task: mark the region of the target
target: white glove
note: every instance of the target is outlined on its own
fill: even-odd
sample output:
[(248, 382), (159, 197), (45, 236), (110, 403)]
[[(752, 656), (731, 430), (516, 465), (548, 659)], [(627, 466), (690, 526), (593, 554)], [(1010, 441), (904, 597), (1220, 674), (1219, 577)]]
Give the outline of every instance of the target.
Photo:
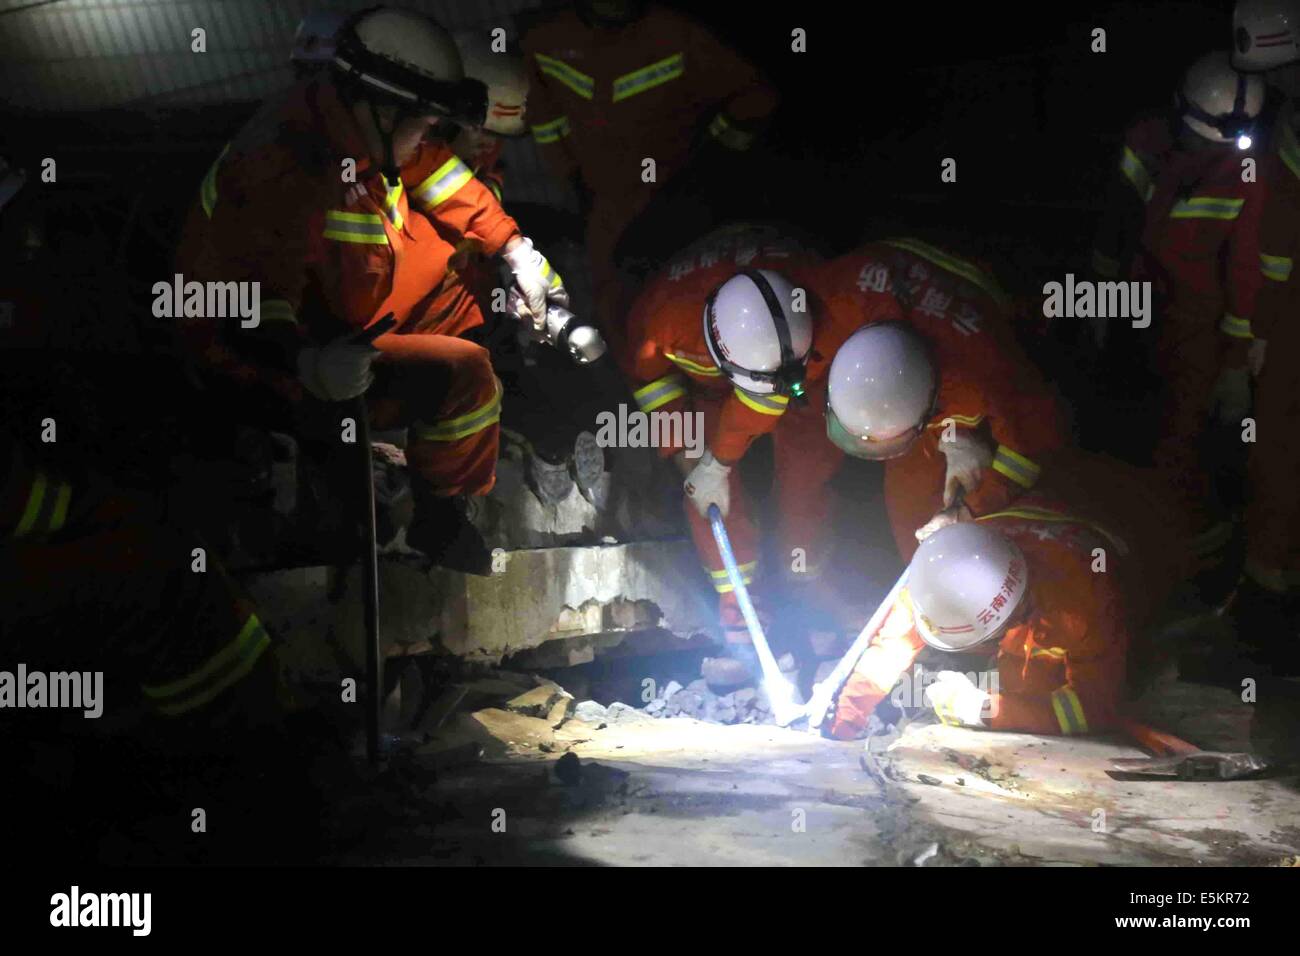
[(1256, 378), (1260, 376), (1265, 361), (1266, 341), (1259, 339), (1254, 339), (1248, 349), (1248, 365), (1251, 375)]
[(298, 351), (297, 362), (299, 378), (310, 393), (321, 400), (335, 402), (353, 398), (364, 393), (373, 381), (371, 362), (380, 353), (368, 344), (354, 342), (342, 338), (323, 346), (307, 346)]
[(1223, 425), (1239, 425), (1251, 408), (1250, 372), (1249, 368), (1224, 368), (1220, 373), (1213, 387), (1213, 399), (1217, 420)]
[(939, 449), (946, 456), (947, 464), (943, 501), (945, 508), (951, 507), (956, 498), (959, 487), (966, 493), (972, 493), (980, 485), (984, 471), (992, 465), (993, 453), (985, 440), (966, 431), (956, 431), (952, 440), (940, 440)]
[(511, 312), (530, 319), (538, 331), (545, 326), (547, 302), (551, 302), (565, 308), (569, 307), (569, 298), (559, 277), (542, 254), (535, 249), (531, 240), (527, 238), (522, 238), (503, 254), (503, 258), (513, 274), (515, 285), (522, 299), (522, 308), (516, 303)]
[(701, 516), (707, 517), (710, 504), (717, 504), (724, 519), (729, 512), (729, 475), (732, 468), (718, 462), (709, 450), (705, 452), (701, 459), (686, 478), (684, 485), (685, 494), (692, 502)]
[(915, 535), (918, 541), (923, 541), (937, 531), (952, 524), (973, 519), (973, 513), (964, 504), (955, 508), (946, 508), (936, 513), (927, 523), (916, 530)]
[(941, 671), (925, 689), (924, 695), (927, 703), (945, 724), (978, 727), (985, 726), (984, 715), (991, 699), (989, 694), (981, 690), (965, 675), (958, 672)]

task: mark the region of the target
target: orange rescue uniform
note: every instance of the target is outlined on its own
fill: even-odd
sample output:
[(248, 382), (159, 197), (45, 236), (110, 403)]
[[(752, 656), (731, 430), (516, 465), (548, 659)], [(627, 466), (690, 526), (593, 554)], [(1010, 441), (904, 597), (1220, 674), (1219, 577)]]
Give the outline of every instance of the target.
[[(631, 221), (646, 208), (655, 190), (685, 167), (702, 133), (723, 147), (743, 151), (751, 146), (758, 126), (776, 107), (776, 95), (753, 67), (693, 19), (651, 3), (641, 18), (617, 30), (587, 24), (573, 9), (562, 11), (526, 31), (520, 41), (533, 76), (529, 107), (532, 134), (552, 168), (565, 180), (577, 174), (593, 199), (586, 233), (598, 317), (616, 351), (622, 331), (622, 309), (629, 295), (613, 265), (614, 246)], [(645, 181), (645, 160), (654, 158), (654, 180)]]
[[(1152, 282), (1155, 367), (1163, 382), (1161, 435), (1153, 456), (1190, 517), (1190, 525), (1203, 534), (1216, 524), (1210, 508), (1210, 478), (1200, 459), (1200, 440), (1210, 415), (1214, 385), (1222, 368), (1244, 368), (1261, 281), (1258, 228), (1265, 201), (1267, 176), (1243, 182), (1243, 154), (1233, 146), (1187, 149), (1180, 146), (1167, 118), (1143, 118), (1128, 129), (1093, 255), (1094, 269), (1102, 278)], [(1223, 543), (1212, 534), (1197, 544), (1208, 553)]]
[[(367, 396), (378, 427), (410, 426), (409, 462), (436, 495), (486, 494), (494, 484), (501, 391), (485, 349), (454, 336), (483, 322), (479, 307), (462, 282), (448, 282), (448, 262), (455, 251), (439, 230), (476, 241), (487, 255), (496, 255), (520, 230), (485, 186), (446, 145), (425, 141), (400, 171), (400, 183), (392, 189), (371, 162), (350, 111), (329, 79), (317, 78), (300, 84), (264, 106), (235, 138), (206, 175), (177, 252), (177, 268), (185, 281), (260, 282), (260, 326), (247, 331), (209, 317), (180, 320), (183, 343), (202, 369), (243, 386), (262, 386), (291, 402), (303, 396), (292, 366), (294, 350), (310, 341), (323, 342), (366, 325), (391, 310), (400, 327), (377, 340), (376, 382)], [(356, 182), (344, 182), (342, 173), (348, 160), (356, 163)]]
[[(629, 311), (627, 349), (621, 360), (641, 412), (702, 413), (704, 444), (721, 463), (733, 464), (741, 459), (755, 438), (772, 432), (775, 443), (775, 487), (780, 517), (779, 539), (807, 548), (810, 571), (818, 562), (818, 544), (809, 542), (810, 529), (826, 529), (828, 500), (822, 489), (842, 457), (825, 437), (823, 413), (825, 362), (811, 359), (806, 380), (809, 390), (805, 403), (777, 395), (755, 395), (735, 387), (709, 356), (703, 329), (703, 312), (708, 295), (743, 268), (769, 269), (786, 275), (797, 288), (801, 277), (817, 261), (813, 255), (770, 234), (743, 229), (714, 234), (679, 255), (663, 272), (648, 283)], [(745, 583), (754, 581), (759, 549), (758, 529), (736, 468), (730, 475), (730, 509), (725, 523)], [(732, 588), (706, 518), (687, 500), (685, 507), (695, 544), (727, 616)], [(814, 322), (814, 352), (818, 352), (816, 307), (810, 303)], [(679, 444), (659, 449), (665, 458), (682, 449)]]
[(1291, 103), (1279, 118), (1270, 174), (1270, 196), (1261, 220), (1260, 267), (1263, 281), (1252, 327), (1253, 336), (1269, 344), (1255, 394), (1256, 442), (1250, 447), (1249, 472), (1250, 493), (1245, 516), (1248, 545), (1248, 569), (1273, 579), (1280, 572), (1292, 579), (1292, 586), (1300, 582), (1300, 499), (1295, 484), (1300, 472), (1300, 438), (1293, 427), (1300, 418), (1300, 392), (1293, 377), (1300, 360), (1300, 282), (1293, 277), (1295, 260), (1300, 256), (1300, 150), (1296, 130), (1300, 117)]
[(979, 487), (963, 499), (976, 517), (1003, 509), (1018, 495), (1037, 484), (1043, 456), (1066, 445), (1066, 428), (1054, 395), (1015, 341), (1005, 295), (984, 269), (915, 238), (871, 243), (821, 266), (810, 279), (818, 301), (828, 314), (821, 347), (829, 362), (840, 344), (862, 325), (882, 321), (906, 321), (916, 328), (932, 346), (940, 378), (936, 410), (922, 435), (904, 455), (885, 462), (885, 497), (887, 511), (900, 556), (909, 561), (918, 544), (914, 532), (942, 508), (947, 463), (938, 444), (948, 430), (969, 429), (982, 433), (994, 447), (993, 460)]

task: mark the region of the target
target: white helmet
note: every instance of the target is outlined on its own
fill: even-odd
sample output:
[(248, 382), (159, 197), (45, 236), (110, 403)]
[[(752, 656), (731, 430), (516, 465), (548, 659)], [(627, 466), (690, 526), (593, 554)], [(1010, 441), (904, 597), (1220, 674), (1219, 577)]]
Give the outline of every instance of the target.
[(336, 72), (361, 89), (368, 98), (401, 106), (412, 112), (443, 116), (481, 127), (486, 114), (486, 87), (478, 80), (466, 80), (460, 56), (452, 36), (433, 20), (421, 14), (397, 8), (375, 7), (352, 16), (339, 30), (333, 63)]
[(490, 36), (480, 32), (462, 32), (455, 36), (466, 75), (486, 84), (488, 104), (484, 129), (495, 134), (506, 136), (520, 136), (526, 131), (525, 113), (529, 87), (528, 73), (523, 58), (513, 53), (492, 51)]
[(831, 441), (853, 457), (883, 460), (903, 455), (923, 431), (934, 412), (938, 393), (939, 376), (926, 341), (907, 324), (892, 321), (865, 325), (850, 336), (835, 354), (828, 376), (827, 433)]
[(1028, 569), (1022, 552), (1010, 539), (992, 528), (973, 522), (961, 522), (941, 528), (920, 544), (909, 567), (907, 587), (918, 633), (929, 646), (946, 651), (962, 651), (996, 638), (1021, 605), (1027, 590)]
[(703, 311), (704, 335), (710, 355), (715, 363), (739, 389), (756, 394), (777, 394), (798, 397), (804, 392), (803, 377), (812, 342), (812, 321), (808, 310), (794, 310), (794, 287), (786, 277), (772, 270), (746, 268), (727, 280), (710, 294)]
[(1234, 44), (1232, 64), (1237, 69), (1248, 72), (1262, 72), (1292, 63), (1300, 59), (1300, 36), (1297, 31), (1300, 24), (1300, 3), (1295, 0), (1237, 0), (1233, 14)]
[(300, 22), (296, 31), (290, 57), (292, 63), (310, 69), (332, 63), (336, 50), (336, 38), (347, 18), (346, 14), (329, 10), (316, 10), (308, 13)]
[(1197, 134), (1210, 141), (1220, 143), (1236, 142), (1242, 150), (1249, 148), (1254, 136), (1253, 127), (1264, 105), (1265, 83), (1259, 76), (1240, 73), (1233, 69), (1226, 52), (1218, 51), (1202, 57), (1188, 70), (1177, 103), (1184, 123)]

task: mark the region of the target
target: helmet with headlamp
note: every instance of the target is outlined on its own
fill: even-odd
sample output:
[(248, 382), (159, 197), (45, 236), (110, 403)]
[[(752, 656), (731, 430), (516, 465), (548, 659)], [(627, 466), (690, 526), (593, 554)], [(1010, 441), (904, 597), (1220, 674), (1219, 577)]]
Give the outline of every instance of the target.
[(811, 317), (807, 309), (795, 309), (796, 289), (786, 277), (772, 270), (746, 268), (724, 282), (709, 295), (703, 311), (704, 336), (711, 359), (739, 389), (757, 395), (775, 394), (800, 399), (805, 391), (804, 377), (813, 337)]

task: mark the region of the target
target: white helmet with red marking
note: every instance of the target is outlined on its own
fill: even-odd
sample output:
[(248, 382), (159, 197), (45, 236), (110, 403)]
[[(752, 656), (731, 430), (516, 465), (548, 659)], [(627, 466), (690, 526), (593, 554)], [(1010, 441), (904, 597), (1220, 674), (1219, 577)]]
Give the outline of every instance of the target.
[(460, 32), (454, 37), (462, 59), (466, 76), (480, 81), (486, 85), (488, 102), (483, 130), (504, 136), (520, 136), (526, 131), (525, 117), (529, 87), (528, 73), (523, 58), (511, 52), (493, 50), (493, 37), (486, 32)]
[(1238, 0), (1234, 8), (1233, 23), (1233, 50), (1232, 65), (1237, 69), (1248, 72), (1261, 72), (1277, 68), (1300, 60), (1300, 0)]
[(907, 588), (912, 604), (917, 632), (929, 646), (946, 651), (962, 651), (998, 637), (1023, 603), (1028, 584), (1028, 570), (1023, 553), (1011, 540), (992, 528), (975, 522), (960, 522), (940, 529), (920, 544), (909, 567)]

